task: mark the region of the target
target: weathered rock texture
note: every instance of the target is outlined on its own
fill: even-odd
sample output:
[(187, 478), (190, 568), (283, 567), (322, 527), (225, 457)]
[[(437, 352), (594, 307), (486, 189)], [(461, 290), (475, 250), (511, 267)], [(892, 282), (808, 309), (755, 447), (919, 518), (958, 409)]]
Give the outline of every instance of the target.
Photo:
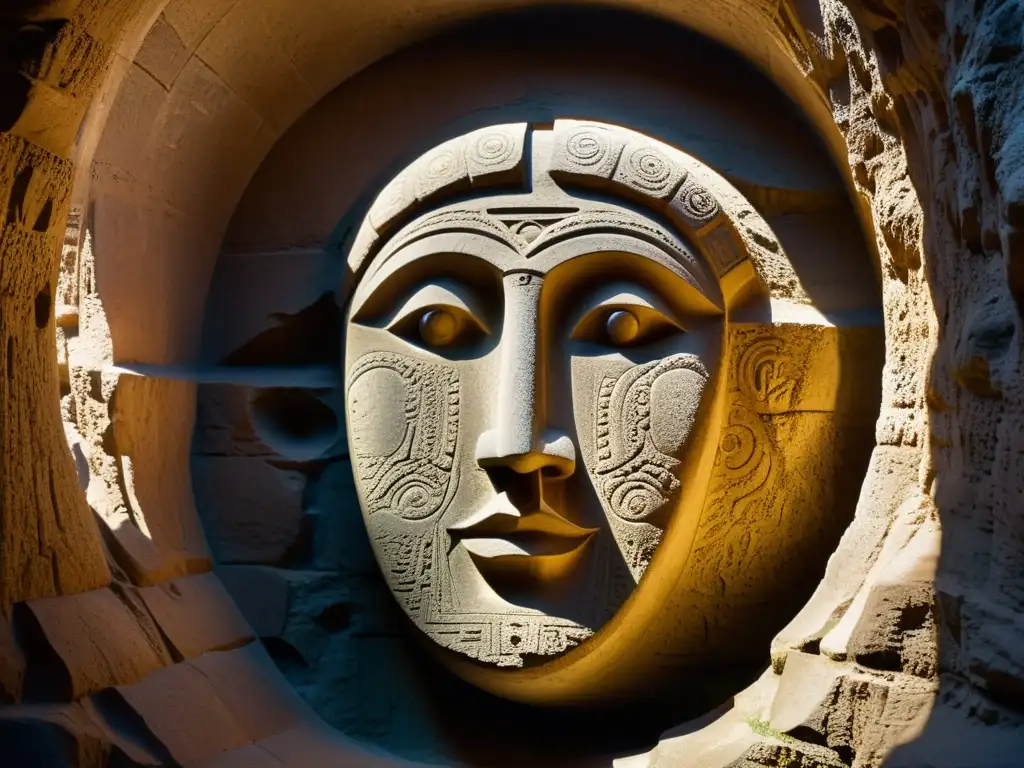
[[(292, 689), (237, 630), (178, 627), (181, 617), (218, 616), (209, 580), (179, 596), (204, 609), (172, 604), (174, 579), (204, 578), (211, 561), (189, 490), (188, 453), (196, 386), (180, 368), (195, 362), (206, 289), (228, 217), (264, 153), (285, 128), (328, 91), (373, 60), (448, 23), (518, 2), (389, 1), (350, 6), (286, 0), (94, 0), (49, 3), (18, 0), (0, 9), (0, 403), (0, 698), (0, 755), (11, 765), (394, 765), (330, 732), (292, 694)], [(620, 760), (623, 766), (880, 765), (1013, 766), (1024, 752), (1024, 519), (1022, 505), (1024, 384), (1020, 363), (1024, 209), (1022, 3), (1017, 0), (621, 1), (621, 7), (651, 9), (738, 49), (773, 77), (819, 128), (849, 179), (879, 252), (886, 315), (887, 361), (875, 453), (856, 515), (816, 594), (772, 646), (773, 667), (720, 718), (666, 735), (652, 752)], [(69, 205), (85, 224), (62, 253)], [(61, 412), (78, 425), (69, 454)], [(170, 591), (149, 602), (137, 589)]]

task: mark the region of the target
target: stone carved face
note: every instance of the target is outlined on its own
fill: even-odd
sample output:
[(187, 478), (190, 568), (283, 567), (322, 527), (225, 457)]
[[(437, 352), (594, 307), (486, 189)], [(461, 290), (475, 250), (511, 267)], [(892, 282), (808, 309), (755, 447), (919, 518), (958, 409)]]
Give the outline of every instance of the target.
[(384, 187), (361, 224), (347, 260), (358, 280), (348, 305), (345, 370), (349, 441), (363, 517), (383, 575), (402, 607), (447, 667), (476, 685), (510, 698), (541, 704), (574, 704), (644, 695), (683, 671), (695, 690), (714, 687), (728, 665), (763, 664), (759, 649), (778, 628), (777, 616), (838, 538), (850, 500), (847, 465), (869, 455), (878, 401), (869, 391), (842, 389), (840, 372), (881, 365), (882, 339), (874, 325), (834, 324), (815, 308), (769, 226), (734, 187), (694, 158), (644, 135), (606, 124), (559, 119), (552, 128), (497, 125), (447, 141), (416, 161)]
[[(701, 259), (673, 235), (649, 223), (669, 247), (656, 247), (625, 231), (641, 218), (618, 208), (579, 211), (567, 206), (539, 222), (526, 205), (503, 233), (498, 231), (504, 210), (446, 209), (407, 226), (372, 260), (350, 305), (345, 361), (350, 445), (364, 519), (385, 578), (407, 614), (437, 645), (487, 666), (513, 669), (554, 660), (603, 629), (638, 588), (668, 525), (705, 496), (708, 474), (700, 468), (717, 437), (706, 426), (718, 373), (724, 329), (718, 288)], [(618, 223), (618, 235), (600, 228)]]

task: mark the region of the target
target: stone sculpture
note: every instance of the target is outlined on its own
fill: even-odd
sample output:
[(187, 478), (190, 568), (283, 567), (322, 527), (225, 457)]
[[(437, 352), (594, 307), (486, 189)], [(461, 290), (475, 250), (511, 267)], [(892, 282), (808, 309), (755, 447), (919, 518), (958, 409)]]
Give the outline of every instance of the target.
[(767, 226), (729, 183), (691, 156), (639, 133), (608, 125), (565, 120), (546, 130), (521, 124), (490, 127), (453, 140), (427, 153), (385, 187), (370, 209), (348, 255), (358, 283), (349, 303), (345, 359), (349, 439), (362, 511), (381, 571), (406, 614), (439, 650), (447, 666), (479, 686), (512, 698), (546, 704), (625, 696), (663, 669), (691, 661), (743, 657), (738, 615), (785, 589), (784, 566), (846, 521), (829, 519), (839, 455), (868, 449), (877, 402), (842, 394), (844, 360), (880, 360), (879, 329), (835, 325), (798, 296), (799, 281)]

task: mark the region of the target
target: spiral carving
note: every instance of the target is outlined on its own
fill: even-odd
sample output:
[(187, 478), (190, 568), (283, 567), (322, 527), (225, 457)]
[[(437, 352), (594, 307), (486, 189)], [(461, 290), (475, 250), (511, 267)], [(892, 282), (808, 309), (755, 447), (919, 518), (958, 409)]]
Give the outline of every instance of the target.
[(609, 153), (609, 139), (599, 131), (592, 129), (582, 129), (575, 132), (568, 138), (566, 146), (568, 153), (574, 161), (583, 166), (595, 166), (600, 164)]
[[(364, 503), (369, 514), (387, 512), (406, 520), (422, 520), (442, 510), (451, 489), (460, 405), (458, 372), (454, 367), (426, 363), (393, 353), (377, 352), (365, 355), (356, 362), (350, 374), (349, 406), (353, 459), (365, 486)], [(400, 403), (386, 402), (397, 397)]]
[(782, 340), (772, 336), (755, 341), (744, 350), (737, 364), (737, 383), (741, 391), (751, 404), (784, 409), (791, 406), (797, 382), (789, 370)]
[(507, 134), (499, 132), (489, 132), (482, 135), (477, 139), (472, 148), (471, 160), (482, 165), (488, 166), (499, 165), (508, 161), (512, 156), (515, 150), (515, 143)]
[(444, 179), (452, 174), (457, 165), (456, 157), (452, 150), (445, 150), (440, 152), (435, 156), (430, 159), (426, 166), (425, 173), (426, 177), (432, 180), (439, 180)]
[(652, 433), (651, 406), (652, 387), (658, 378), (673, 371), (686, 370), (697, 374), (696, 382), (689, 386), (698, 388), (697, 403), (710, 375), (699, 359), (691, 355), (681, 354), (633, 367), (617, 378), (607, 377), (602, 381), (598, 395), (598, 410), (595, 426), (597, 464), (592, 469), (598, 490), (609, 510), (621, 519), (633, 522), (643, 521), (665, 505), (681, 488), (676, 474), (681, 463), (678, 456), (668, 455), (660, 450)]
[(681, 188), (673, 201), (672, 207), (676, 209), (696, 227), (701, 226), (715, 218), (720, 213), (720, 207), (715, 197), (703, 186), (693, 181), (691, 177)]
[(633, 176), (633, 181), (636, 185), (653, 192), (661, 191), (673, 175), (673, 166), (670, 160), (657, 150), (653, 148), (644, 148), (632, 152), (628, 160), (628, 164)]
[(619, 516), (627, 520), (636, 521), (642, 520), (648, 517), (665, 503), (665, 499), (658, 490), (647, 483), (642, 481), (627, 481), (618, 487), (612, 494), (612, 505)]
[(684, 198), (684, 204), (687, 210), (694, 218), (703, 219), (709, 219), (716, 215), (719, 209), (717, 202), (710, 192), (701, 186), (694, 184), (688, 189)]

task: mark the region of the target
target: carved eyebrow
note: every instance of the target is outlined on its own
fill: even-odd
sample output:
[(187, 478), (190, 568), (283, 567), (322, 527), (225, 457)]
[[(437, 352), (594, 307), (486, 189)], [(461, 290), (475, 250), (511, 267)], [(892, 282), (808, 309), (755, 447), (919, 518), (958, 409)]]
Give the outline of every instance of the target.
[[(634, 242), (629, 251), (588, 252), (584, 249), (553, 265), (547, 272), (547, 282), (560, 285), (559, 294), (568, 286), (574, 307), (585, 305), (589, 307), (611, 298), (617, 293), (627, 292), (644, 298), (654, 309), (670, 318), (721, 316), (724, 312), (718, 285), (708, 286), (716, 289), (710, 294), (685, 266), (652, 246)], [(571, 264), (602, 257), (607, 260), (604, 268), (582, 270), (589, 276), (583, 280), (591, 285), (579, 284), (572, 277), (576, 270)], [(574, 289), (574, 282), (580, 287)]]
[(596, 311), (605, 307), (636, 307), (645, 309), (663, 316), (677, 327), (684, 328), (684, 323), (680, 322), (679, 311), (673, 308), (656, 292), (629, 281), (618, 281), (602, 286), (594, 291), (584, 294), (577, 304), (578, 308), (574, 313), (571, 326), (575, 327)]
[(635, 284), (623, 281), (606, 285), (594, 292), (586, 295), (581, 305), (586, 306), (588, 312), (602, 307), (634, 305), (656, 311), (670, 318), (674, 318), (676, 314), (656, 293)]
[[(582, 259), (613, 256), (618, 263), (645, 264), (645, 271), (664, 270), (679, 277), (696, 296), (685, 303), (694, 305), (693, 310), (701, 314), (719, 314), (723, 309), (720, 287), (711, 277), (698, 258), (687, 251), (685, 260), (675, 253), (669, 253), (665, 248), (627, 234), (607, 233), (603, 234), (589, 234), (564, 240), (530, 257), (531, 264), (550, 277), (572, 262)], [(702, 308), (697, 307), (702, 304), (707, 304)]]
[(430, 282), (420, 287), (403, 301), (400, 306), (385, 318), (383, 325), (389, 329), (402, 319), (419, 310), (434, 306), (443, 307), (454, 307), (473, 317), (480, 325), (482, 330), (489, 333), (490, 329), (485, 319), (486, 315), (481, 309), (472, 290), (458, 281), (442, 278)]
[[(462, 295), (474, 295), (477, 291), (466, 286), (474, 284), (475, 280), (461, 280), (451, 274), (467, 272), (479, 274), (479, 269), (494, 271), (500, 275), (501, 266), (494, 263), (496, 259), (488, 259), (475, 249), (459, 249), (456, 243), (425, 239), (404, 249), (366, 273), (358, 282), (350, 304), (353, 318), (362, 313), (366, 305), (377, 304), (378, 294), (384, 284), (394, 285), (394, 295), (403, 295), (409, 290), (428, 282), (440, 282), (449, 279), (463, 286)], [(438, 269), (436, 265), (453, 259), (468, 259), (472, 262), (463, 261), (455, 271), (450, 265)]]
[(474, 240), (480, 242), (480, 253), (492, 252), (495, 247), (504, 247), (512, 253), (518, 252), (509, 232), (495, 221), (477, 211), (463, 210), (459, 211), (442, 211), (413, 223), (407, 231), (398, 232), (372, 259), (364, 277), (371, 279), (397, 257), (402, 257), (402, 263), (426, 255), (437, 248), (424, 247), (424, 241), (434, 241), (438, 239), (449, 244)]

